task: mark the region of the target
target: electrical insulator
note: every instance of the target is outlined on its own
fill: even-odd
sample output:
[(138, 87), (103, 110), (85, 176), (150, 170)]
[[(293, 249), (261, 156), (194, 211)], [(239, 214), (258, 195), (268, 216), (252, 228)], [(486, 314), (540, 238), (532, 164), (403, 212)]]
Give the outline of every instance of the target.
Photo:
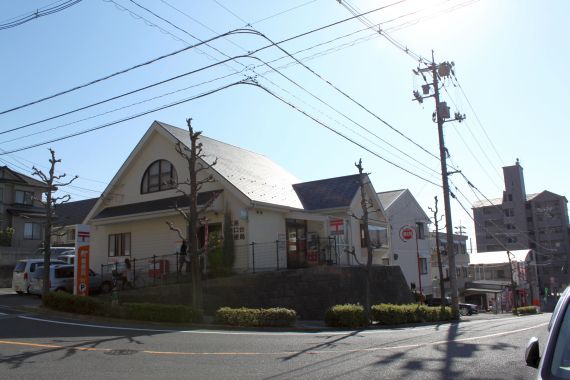
[(419, 103), (423, 103), (423, 98), (422, 98), (417, 90), (415, 90), (414, 89), (413, 94), (415, 98)]
[(424, 95), (428, 95), (430, 92), (430, 88), (429, 84), (426, 84), (422, 85), (422, 90)]

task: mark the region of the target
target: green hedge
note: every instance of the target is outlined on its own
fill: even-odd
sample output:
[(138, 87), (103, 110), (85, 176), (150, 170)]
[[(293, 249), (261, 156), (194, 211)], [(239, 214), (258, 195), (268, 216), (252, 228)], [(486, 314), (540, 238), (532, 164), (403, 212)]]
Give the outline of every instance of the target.
[(292, 326), (296, 321), (297, 316), (295, 311), (290, 309), (282, 308), (254, 309), (256, 308), (235, 308), (223, 307), (217, 310), (215, 319), (217, 323), (234, 326), (252, 327), (271, 326)]
[(82, 314), (97, 315), (104, 308), (104, 304), (90, 297), (76, 296), (63, 292), (51, 292), (42, 298), (44, 306), (53, 309), (61, 311)]
[(404, 305), (386, 304), (372, 305), (372, 310), (373, 320), (379, 324), (384, 325), (391, 325), (411, 323), (433, 322), (442, 321), (449, 321), (457, 318), (457, 316), (453, 317), (451, 308), (445, 307), (442, 311), (441, 307), (431, 307), (423, 305), (411, 304)]
[(336, 305), (331, 307), (326, 311), (325, 318), (325, 325), (333, 327), (350, 327), (355, 328), (367, 326), (369, 323), (363, 306), (356, 304), (345, 304), (343, 305)]
[(526, 315), (533, 314), (537, 314), (538, 312), (537, 308), (534, 306), (523, 306), (525, 307), (513, 308), (513, 311), (512, 309), (513, 314), (519, 314)]
[(44, 304), (48, 308), (61, 311), (75, 313), (129, 319), (160, 322), (180, 322), (193, 323), (202, 321), (202, 313), (188, 306), (180, 305), (169, 305), (145, 303), (129, 303), (113, 306), (90, 297), (77, 296), (62, 292), (52, 292), (43, 298)]

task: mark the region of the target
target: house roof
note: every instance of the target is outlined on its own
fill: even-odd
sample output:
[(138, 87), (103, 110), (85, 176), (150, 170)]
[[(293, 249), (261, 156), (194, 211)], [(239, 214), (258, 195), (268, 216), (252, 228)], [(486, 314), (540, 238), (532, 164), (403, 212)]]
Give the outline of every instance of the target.
[[(495, 198), (486, 200), (488, 199), (478, 201), (473, 204), (472, 208), (477, 208), (493, 206), (501, 206), (503, 201), (503, 198)], [(526, 201), (528, 201), (532, 200), (536, 197), (543, 193), (535, 193), (531, 194), (527, 194), (526, 197)]]
[(57, 219), (57, 223), (63, 225), (68, 225), (81, 224), (91, 209), (95, 204), (99, 198), (92, 198), (79, 201), (69, 202), (57, 205), (55, 210)]
[(469, 256), (470, 264), (474, 265), (497, 264), (505, 264), (509, 263), (507, 252), (511, 253), (511, 260), (514, 261), (522, 262), (526, 261), (527, 257), (533, 250), (527, 249), (522, 250), (504, 251), (483, 252), (471, 253)]
[(377, 193), (378, 196), (381, 203), (385, 210), (387, 210), (393, 203), (393, 202), (406, 192), (406, 189), (399, 189), (401, 190), (397, 190), (381, 192)]
[(2, 166), (0, 169), (0, 182), (3, 181), (21, 183), (31, 186), (45, 188), (47, 187), (46, 183), (45, 183), (34, 178), (15, 171), (6, 166)]
[[(98, 219), (131, 215), (168, 210), (175, 210), (176, 207), (187, 207), (189, 204), (189, 196), (178, 196), (176, 197), (166, 198), (155, 200), (128, 204), (105, 208), (93, 218)], [(214, 191), (208, 192), (199, 193), (197, 199), (198, 206), (203, 205), (210, 200), (212, 196), (216, 197), (219, 191)]]
[[(262, 155), (228, 144), (201, 135), (199, 141), (202, 145), (204, 155), (203, 160), (210, 165), (217, 159), (217, 164), (211, 168), (229, 182), (239, 191), (252, 201), (300, 209), (303, 207), (299, 198), (292, 185), (299, 182), (299, 179), (266, 157)], [(190, 148), (190, 140), (188, 131), (158, 121), (156, 122), (176, 139)]]
[(359, 174), (355, 174), (346, 176), (295, 184), (293, 187), (305, 209), (310, 211), (315, 210), (331, 209), (344, 207), (348, 207), (354, 198), (356, 193), (359, 189)]

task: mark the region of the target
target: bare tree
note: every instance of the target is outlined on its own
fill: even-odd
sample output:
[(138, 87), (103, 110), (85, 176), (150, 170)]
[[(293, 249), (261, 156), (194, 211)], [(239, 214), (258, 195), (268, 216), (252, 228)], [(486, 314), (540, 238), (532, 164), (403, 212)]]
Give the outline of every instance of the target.
[(359, 173), (359, 184), (361, 195), (361, 205), (363, 214), (361, 219), (363, 227), (364, 237), (366, 243), (367, 253), (366, 276), (365, 303), (365, 309), (369, 322), (372, 318), (371, 311), (371, 296), (372, 268), (372, 264), (373, 252), (368, 225), (368, 209), (372, 206), (366, 197), (364, 179), (365, 173), (364, 175), (361, 158), (355, 165), (358, 169)]
[(439, 229), (438, 225), (441, 220), (441, 218), (438, 219), (438, 199), (435, 195), (435, 210), (430, 207), (428, 207), (433, 213), (434, 217), (433, 218), (435, 226), (436, 249), (438, 265), (439, 277), (440, 292), (441, 302), (441, 308), (442, 310), (446, 307), (445, 300), (445, 287), (444, 283), (442, 263), (441, 256), (439, 234)]
[(200, 256), (205, 253), (200, 251), (198, 245), (198, 231), (201, 220), (201, 216), (207, 211), (216, 198), (217, 194), (213, 193), (200, 210), (198, 210), (198, 194), (204, 184), (215, 181), (213, 177), (210, 173), (199, 180), (199, 173), (210, 170), (217, 162), (216, 158), (212, 164), (208, 164), (203, 160), (204, 154), (202, 148), (202, 144), (198, 142), (202, 132), (198, 131), (195, 132), (191, 124), (192, 118), (186, 120), (188, 128), (190, 141), (190, 148), (178, 141), (175, 147), (176, 151), (184, 158), (188, 166), (188, 177), (183, 181), (179, 180), (176, 185), (177, 191), (188, 197), (189, 204), (187, 208), (176, 207), (176, 209), (186, 222), (185, 233), (171, 222), (167, 222), (169, 228), (177, 233), (179, 237), (187, 242), (188, 250), (188, 254), (190, 259), (192, 283), (192, 304), (195, 309), (202, 309), (203, 303), (202, 280), (202, 276), (200, 264)]
[(70, 195), (59, 196), (55, 196), (55, 192), (61, 188), (70, 184), (79, 177), (75, 176), (70, 180), (65, 182), (60, 181), (67, 176), (66, 174), (56, 175), (55, 170), (56, 164), (62, 161), (56, 158), (54, 149), (49, 148), (51, 158), (49, 159), (50, 167), (49, 171), (47, 175), (43, 172), (34, 166), (32, 174), (40, 178), (47, 186), (47, 190), (45, 193), (45, 198), (39, 201), (44, 205), (46, 212), (46, 219), (44, 231), (44, 239), (43, 243), (44, 255), (44, 262), (43, 283), (42, 296), (48, 295), (49, 290), (49, 268), (51, 257), (51, 250), (50, 252), (53, 224), (56, 205), (65, 203), (70, 201)]

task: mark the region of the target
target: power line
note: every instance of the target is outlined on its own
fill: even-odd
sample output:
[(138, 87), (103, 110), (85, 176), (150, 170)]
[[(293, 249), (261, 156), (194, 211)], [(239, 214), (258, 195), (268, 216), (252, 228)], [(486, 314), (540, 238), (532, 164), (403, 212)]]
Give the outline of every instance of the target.
[(396, 128), (365, 106), (359, 102), (354, 98), (339, 88), (330, 81), (326, 79), (315, 71), (303, 63), (279, 45), (281, 43), (273, 43), (273, 41), (262, 33), (261, 32), (257, 32), (258, 35), (264, 38), (272, 43), (272, 44), (314, 75), (327, 84), (335, 90), (351, 101), (366, 112), (398, 134), (431, 156), (439, 160), (439, 158), (434, 154), (430, 152), (425, 148), (404, 134)]
[(142, 116), (179, 105), (192, 100), (198, 99), (236, 85), (245, 83), (243, 80), (241, 81), (235, 82), (200, 94), (192, 97), (181, 100), (149, 110), (133, 115), (111, 122), (81, 131), (77, 132), (61, 137), (19, 148), (8, 151), (4, 151), (0, 152), (0, 156), (17, 152), (41, 146), (75, 137), (101, 129), (124, 122), (141, 117)]
[[(72, 125), (108, 114), (121, 110), (122, 110), (167, 96), (187, 90), (196, 87), (214, 82), (219, 80), (228, 78), (228, 77), (241, 73), (237, 72), (238, 73), (231, 73), (227, 75), (220, 77), (189, 86), (173, 91), (149, 98), (133, 103), (94, 115), (67, 123), (25, 135), (14, 138), (8, 140), (0, 141), (0, 144), (4, 144), (10, 142), (16, 141), (36, 135), (49, 132), (58, 129)], [(87, 106), (82, 108), (84, 109), (90, 107)]]
[(242, 18), (231, 10), (216, 0), (212, 0), (212, 1), (225, 10), (239, 20), (245, 24), (245, 26), (248, 26), (250, 24)]
[[(464, 174), (465, 173), (460, 173), (468, 185), (472, 190), (478, 201), (482, 203), (482, 201), (477, 194), (478, 192), (488, 203), (488, 204), (502, 213), (504, 210), (494, 203), (473, 184)], [(516, 225), (512, 225), (514, 231), (518, 231), (517, 234), (525, 234), (529, 242), (536, 244), (536, 246), (544, 250), (552, 250), (542, 245), (537, 241), (533, 239), (528, 235), (528, 231), (520, 231)], [(510, 232), (501, 227), (491, 220), (492, 224), (505, 234), (509, 234)], [(515, 242), (519, 245), (524, 248), (528, 248), (519, 242)]]
[(257, 83), (249, 82), (244, 82), (244, 84), (252, 85), (258, 87), (262, 89), (269, 94), (312, 120), (318, 124), (324, 127), (330, 131), (340, 136), (353, 144), (358, 146), (373, 155), (388, 163), (393, 166), (410, 174), (420, 179), (437, 187), (441, 187), (442, 186), (425, 178), (389, 160), (383, 157), (361, 144), (350, 138), (346, 136), (312, 116), (307, 113), (298, 107), (287, 101), (270, 90), (263, 86)]
[(44, 9), (40, 11), (39, 9), (34, 12), (31, 12), (25, 16), (17, 19), (13, 21), (2, 24), (0, 24), (0, 30), (3, 30), (15, 27), (44, 16), (50, 15), (64, 10), (72, 6), (77, 4), (83, 0), (68, 0), (56, 6)]
[[(178, 54), (191, 49), (230, 35), (243, 33), (244, 34), (250, 33), (257, 34), (248, 29), (236, 29), (231, 31), (218, 35), (198, 43), (149, 60), (144, 62), (105, 76), (89, 82), (28, 103), (2, 111), (0, 111), (0, 115), (15, 111), (71, 92), (101, 82), (141, 67), (149, 65), (158, 61)], [(282, 44), (320, 31), (326, 29), (336, 26), (354, 19), (358, 17), (379, 11), (406, 1), (407, 0), (400, 0), (390, 4), (370, 10), (359, 15), (340, 20), (302, 33), (265, 46), (256, 50), (258, 52), (276, 45)]]

